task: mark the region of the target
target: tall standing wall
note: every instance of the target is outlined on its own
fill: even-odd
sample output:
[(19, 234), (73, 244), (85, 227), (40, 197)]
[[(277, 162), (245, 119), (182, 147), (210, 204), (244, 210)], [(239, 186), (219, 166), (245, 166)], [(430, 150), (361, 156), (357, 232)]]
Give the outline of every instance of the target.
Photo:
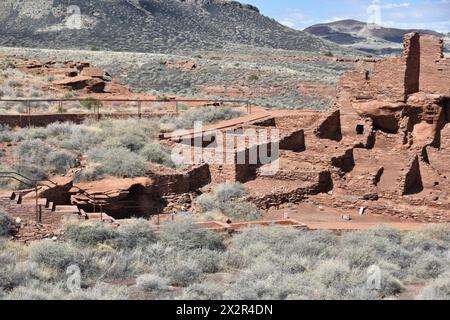
[(450, 59), (444, 59), (443, 54), (443, 40), (439, 38), (431, 36), (420, 36), (420, 78), (419, 82), (420, 84), (419, 88), (421, 92), (446, 95), (450, 95)]

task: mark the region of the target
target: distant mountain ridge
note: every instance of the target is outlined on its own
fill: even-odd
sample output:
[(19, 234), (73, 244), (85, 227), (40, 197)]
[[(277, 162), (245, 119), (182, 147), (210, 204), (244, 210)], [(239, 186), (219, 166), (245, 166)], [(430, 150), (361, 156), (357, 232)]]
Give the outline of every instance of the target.
[(388, 53), (402, 51), (401, 45), (405, 34), (412, 32), (418, 32), (421, 34), (428, 34), (442, 37), (443, 34), (431, 30), (413, 29), (408, 30), (393, 28), (387, 28), (375, 25), (368, 25), (367, 23), (355, 20), (342, 20), (329, 23), (317, 24), (307, 28), (304, 31), (330, 41), (334, 42), (338, 44), (348, 46), (363, 51), (374, 53)]
[[(15, 46), (72, 49), (92, 49), (141, 52), (171, 52), (179, 50), (210, 50), (243, 45), (248, 46), (315, 52), (340, 52), (342, 47), (305, 32), (291, 29), (282, 25), (274, 20), (260, 14), (256, 7), (235, 1), (219, 0), (56, 0), (1, 0), (0, 5), (0, 46)], [(68, 7), (74, 5), (80, 8), (82, 26), (80, 30), (67, 28), (73, 13), (68, 13)]]

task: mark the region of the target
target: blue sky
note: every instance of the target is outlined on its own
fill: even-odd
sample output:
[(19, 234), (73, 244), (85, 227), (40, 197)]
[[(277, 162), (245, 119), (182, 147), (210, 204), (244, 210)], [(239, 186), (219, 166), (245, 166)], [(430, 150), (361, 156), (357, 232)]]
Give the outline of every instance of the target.
[(343, 19), (354, 19), (363, 21), (367, 21), (374, 17), (378, 16), (376, 12), (379, 8), (380, 15), (377, 21), (381, 21), (381, 25), (389, 27), (431, 29), (443, 32), (450, 32), (450, 0), (389, 0), (385, 1), (381, 0), (314, 0), (310, 1), (292, 0), (242, 0), (240, 1), (257, 6), (264, 15), (274, 18), (284, 24), (297, 29), (303, 29), (313, 24), (338, 20)]

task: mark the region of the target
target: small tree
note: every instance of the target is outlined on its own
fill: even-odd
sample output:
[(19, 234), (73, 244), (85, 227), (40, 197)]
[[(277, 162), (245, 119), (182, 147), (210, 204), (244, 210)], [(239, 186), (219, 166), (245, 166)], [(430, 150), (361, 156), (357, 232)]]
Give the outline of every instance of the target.
[(90, 97), (89, 97), (84, 100), (80, 102), (81, 106), (86, 109), (96, 111), (94, 110), (99, 110), (102, 106), (102, 102), (94, 98)]

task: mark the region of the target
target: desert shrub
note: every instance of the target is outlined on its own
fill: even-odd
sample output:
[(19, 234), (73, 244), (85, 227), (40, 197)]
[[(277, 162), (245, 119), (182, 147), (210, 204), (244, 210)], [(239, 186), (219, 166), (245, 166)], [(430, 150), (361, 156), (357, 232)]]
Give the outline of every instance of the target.
[(313, 273), (314, 279), (316, 281), (321, 285), (324, 286), (324, 290), (337, 291), (335, 292), (328, 292), (334, 295), (334, 294), (338, 293), (344, 296), (349, 286), (353, 286), (352, 285), (350, 268), (343, 263), (339, 261), (328, 260), (321, 263)]
[(213, 196), (209, 194), (202, 194), (196, 199), (197, 203), (202, 211), (206, 213), (207, 212), (213, 211), (217, 209), (218, 204), (214, 196)]
[(381, 290), (377, 292), (377, 293), (383, 297), (387, 297), (394, 296), (401, 293), (405, 290), (405, 288), (401, 281), (394, 276), (388, 273), (383, 273), (381, 284)]
[(3, 97), (8, 96), (12, 95), (12, 91), (8, 88), (2, 87), (0, 87), (0, 98), (5, 98)]
[(18, 88), (23, 86), (23, 83), (15, 79), (11, 79), (6, 81), (7, 86), (8, 86), (12, 88)]
[(419, 256), (417, 261), (410, 268), (412, 273), (419, 278), (424, 279), (437, 278), (440, 274), (444, 272), (447, 265), (447, 263), (444, 259), (432, 254), (426, 253), (420, 256)]
[(39, 139), (43, 141), (45, 141), (48, 137), (48, 133), (45, 127), (32, 127), (30, 128), (24, 128), (19, 130), (19, 139), (22, 140)]
[(11, 290), (18, 286), (25, 285), (34, 277), (34, 272), (38, 266), (36, 264), (27, 262), (18, 262), (14, 264), (1, 265), (0, 270), (0, 290)]
[(87, 246), (94, 246), (100, 244), (105, 243), (116, 238), (117, 236), (117, 232), (110, 228), (106, 227), (101, 223), (86, 223), (82, 224), (78, 223), (72, 223), (65, 226), (64, 238), (75, 243)]
[(10, 243), (0, 238), (0, 290), (10, 290), (17, 286), (27, 283), (33, 276), (34, 271), (37, 270), (36, 265), (27, 261), (22, 262), (20, 259), (22, 254), (21, 250), (15, 250), (14, 246)]
[(143, 219), (129, 219), (131, 220), (122, 221), (117, 231), (117, 236), (115, 239), (115, 241), (120, 248), (129, 249), (138, 247), (147, 246), (156, 243), (157, 239), (156, 234), (154, 229), (149, 222)]
[(66, 139), (70, 137), (74, 130), (75, 125), (70, 123), (66, 123), (56, 122), (55, 123), (49, 124), (46, 128), (47, 132), (49, 136), (54, 137), (61, 139)]
[(426, 300), (450, 300), (450, 273), (447, 272), (436, 279), (432, 281), (423, 289), (417, 297), (417, 299)]
[(258, 219), (262, 216), (259, 210), (253, 203), (237, 200), (222, 202), (219, 205), (219, 209), (227, 216), (234, 220), (241, 221), (253, 221)]
[(0, 237), (2, 237), (6, 236), (10, 233), (12, 224), (12, 222), (10, 218), (4, 212), (0, 211)]
[(94, 181), (99, 180), (104, 177), (105, 173), (103, 169), (101, 164), (97, 163), (89, 163), (82, 171), (78, 171), (74, 176), (74, 180), (75, 182), (86, 181)]
[(144, 146), (146, 144), (147, 138), (135, 135), (131, 133), (124, 133), (123, 135), (117, 136), (107, 138), (104, 144), (105, 148), (123, 148), (127, 149), (132, 152), (139, 152)]
[(217, 200), (223, 202), (232, 200), (243, 197), (246, 193), (246, 191), (244, 187), (241, 183), (224, 183), (219, 185), (215, 191), (215, 196)]
[(248, 221), (257, 220), (261, 216), (258, 208), (252, 203), (240, 200), (246, 193), (244, 186), (240, 183), (225, 183), (218, 185), (212, 194), (204, 194), (197, 198), (197, 203), (203, 212), (205, 213), (213, 211), (218, 211), (231, 218), (234, 220), (243, 221)]
[(120, 137), (125, 136), (129, 137), (132, 136), (137, 137), (141, 141), (147, 142), (152, 141), (157, 138), (158, 134), (158, 126), (155, 120), (142, 120), (130, 119), (122, 120), (106, 119), (89, 125), (96, 127), (100, 129), (102, 138), (106, 141)]
[(225, 247), (222, 238), (217, 233), (197, 227), (194, 220), (189, 218), (185, 218), (174, 221), (173, 223), (169, 222), (164, 223), (161, 227), (161, 233), (160, 238), (162, 243), (167, 246), (175, 248), (178, 250), (184, 249), (185, 250), (201, 249), (220, 250), (224, 250)]
[(94, 286), (93, 287), (72, 292), (68, 292), (64, 283), (51, 284), (34, 281), (30, 285), (17, 287), (8, 294), (6, 298), (10, 300), (124, 300), (129, 299), (129, 294), (127, 288), (104, 283), (99, 283)]
[(136, 281), (136, 284), (139, 289), (145, 292), (153, 292), (164, 291), (168, 289), (168, 281), (165, 279), (155, 274), (146, 274), (138, 277)]
[(0, 142), (10, 142), (14, 140), (14, 134), (8, 126), (0, 125)]
[(65, 139), (61, 142), (61, 146), (64, 148), (77, 151), (83, 153), (96, 146), (101, 145), (102, 142), (104, 142), (101, 134), (101, 130), (97, 128), (84, 125), (80, 125), (74, 127), (69, 138)]
[(306, 295), (310, 298), (317, 299), (338, 300), (371, 299), (379, 293), (366, 288), (366, 277), (351, 271), (349, 267), (345, 262), (338, 260), (324, 260), (319, 263), (316, 268), (310, 271), (306, 276), (310, 281), (310, 286), (313, 290), (305, 290)]
[(402, 240), (402, 247), (409, 251), (414, 252), (418, 254), (422, 254), (424, 252), (437, 252), (445, 249), (442, 242), (430, 239), (421, 232), (410, 232), (405, 234)]
[(191, 257), (197, 264), (201, 272), (210, 274), (219, 272), (221, 268), (221, 258), (222, 260), (221, 254), (223, 253), (214, 250), (204, 249), (195, 250), (186, 252), (187, 257)]
[(49, 167), (49, 171), (53, 173), (61, 174), (66, 173), (68, 169), (73, 168), (76, 163), (76, 158), (74, 155), (67, 151), (63, 150), (59, 151), (56, 151), (52, 152), (48, 155), (47, 162), (47, 167)]
[[(301, 272), (303, 268), (308, 268), (317, 260), (331, 258), (337, 242), (337, 237), (330, 232), (322, 231), (307, 232), (300, 230), (275, 227), (263, 228), (251, 228), (244, 230), (239, 234), (234, 236), (226, 253), (225, 262), (228, 266), (235, 268), (245, 268), (259, 262), (258, 258), (267, 260), (279, 265), (285, 264), (286, 270), (291, 269), (297, 272)], [(290, 259), (294, 256), (300, 258), (296, 263)], [(279, 269), (284, 267), (276, 267)]]
[(9, 300), (60, 300), (64, 299), (65, 295), (67, 294), (63, 287), (64, 285), (61, 283), (54, 284), (39, 282), (41, 281), (34, 281), (29, 284), (17, 286), (7, 294), (6, 299)]
[(31, 140), (26, 140), (19, 144), (16, 150), (16, 156), (23, 159), (32, 160), (36, 161), (38, 159), (45, 159), (47, 154), (53, 150), (46, 143), (39, 139), (29, 139)]
[(374, 229), (368, 230), (367, 232), (369, 236), (373, 235), (374, 237), (379, 238), (387, 239), (388, 240), (392, 243), (397, 245), (401, 243), (402, 236), (400, 231), (396, 229), (390, 227), (382, 226), (381, 226)]
[(55, 151), (45, 142), (39, 139), (26, 139), (20, 143), (14, 151), (15, 167), (18, 172), (32, 179), (41, 180), (47, 177), (51, 173), (66, 173), (68, 169), (75, 165), (75, 158), (73, 155), (66, 151), (59, 150)]
[[(136, 261), (132, 251), (123, 250), (117, 251), (111, 246), (107, 244), (100, 244), (95, 247), (84, 248), (83, 252), (85, 253), (84, 264), (80, 267), (83, 271), (83, 275), (87, 273), (97, 281), (101, 281), (105, 280), (112, 281), (124, 280), (136, 275), (135, 268)], [(88, 263), (86, 267), (86, 262)]]
[[(0, 189), (3, 188), (9, 190), (14, 190), (20, 188), (20, 183), (17, 181), (13, 179), (9, 179), (3, 178), (1, 179), (0, 180)], [(8, 166), (6, 166), (0, 163), (0, 172), (8, 172), (15, 171)]]
[(40, 139), (28, 139), (20, 143), (14, 151), (15, 167), (18, 172), (32, 179), (41, 180), (47, 176), (45, 169), (47, 156), (54, 150)]
[(100, 165), (100, 170), (96, 172), (105, 175), (109, 175), (122, 178), (130, 178), (144, 176), (147, 171), (147, 163), (143, 158), (132, 153), (125, 148), (118, 147), (109, 149), (103, 148), (92, 150), (88, 153), (89, 160)]
[(38, 88), (32, 87), (27, 90), (28, 95), (33, 98), (36, 98), (44, 96), (44, 92)]
[(301, 236), (304, 232), (299, 230), (283, 228), (279, 227), (268, 227), (266, 228), (253, 228), (245, 229), (241, 232), (232, 238), (230, 248), (239, 251), (245, 250), (248, 247), (253, 245), (260, 244), (272, 248), (276, 251), (279, 251), (286, 246), (286, 244), (292, 243), (297, 237)]
[(241, 232), (233, 237), (224, 258), (224, 262), (230, 267), (240, 269), (251, 266), (256, 260), (256, 258), (273, 251), (280, 252), (288, 241), (292, 242), (296, 235), (292, 230), (276, 227), (269, 227), (267, 228), (251, 228), (245, 229)]
[(250, 81), (255, 81), (259, 80), (259, 76), (255, 74), (253, 74), (249, 76), (248, 79)]
[(201, 271), (197, 262), (193, 259), (185, 256), (181, 254), (175, 254), (164, 260), (164, 266), (160, 267), (160, 271), (163, 275), (169, 279), (170, 283), (174, 286), (180, 286), (184, 287), (198, 280), (201, 274)]
[(242, 272), (239, 278), (230, 287), (225, 294), (226, 299), (310, 299), (371, 299), (376, 295), (364, 288), (364, 283), (360, 277), (354, 275), (347, 265), (343, 262), (336, 260), (324, 260), (309, 270), (291, 273), (285, 269), (280, 269), (280, 264), (272, 259), (265, 261), (262, 259), (249, 268)]
[(315, 261), (321, 259), (329, 259), (334, 257), (335, 247), (338, 242), (336, 236), (330, 232), (325, 230), (321, 230), (310, 232), (299, 231), (294, 234), (294, 238), (289, 242), (282, 242), (277, 246), (278, 250), (282, 250), (287, 255), (296, 254), (302, 257)]
[(254, 264), (250, 269), (246, 270), (240, 274), (239, 278), (234, 282), (224, 294), (224, 299), (266, 300), (270, 299), (281, 300), (286, 299), (287, 296), (301, 293), (309, 284), (306, 278), (300, 277), (293, 278), (291, 275), (285, 275), (274, 268), (275, 266), (270, 263)]
[(72, 300), (112, 300), (116, 301), (127, 300), (131, 297), (127, 288), (128, 287), (110, 284), (101, 282), (102, 283), (97, 283), (94, 287), (73, 292), (67, 295), (65, 299)]
[(163, 165), (169, 167), (175, 167), (175, 165), (172, 160), (171, 157), (171, 151), (157, 143), (150, 143), (152, 144), (148, 144), (140, 151), (140, 155), (146, 160), (155, 163)]
[(450, 226), (447, 224), (433, 224), (435, 225), (430, 225), (420, 232), (426, 237), (426, 238), (437, 241), (442, 245), (442, 247), (446, 248), (447, 250), (450, 249)]
[(381, 261), (387, 261), (397, 265), (404, 269), (408, 268), (412, 262), (413, 257), (411, 252), (407, 251), (398, 244), (400, 241), (397, 235), (397, 231), (393, 231), (390, 236), (385, 233), (390, 231), (384, 227), (382, 231), (374, 230), (355, 232), (345, 235), (342, 240), (342, 245), (343, 249), (338, 253), (341, 257), (348, 260), (351, 268), (368, 268), (370, 265), (377, 264)]
[(77, 264), (79, 261), (79, 253), (74, 249), (67, 244), (63, 243), (58, 243), (47, 240), (33, 243), (29, 248), (30, 252), (30, 260), (39, 264), (56, 270), (62, 272), (69, 266), (73, 264)]
[(281, 272), (288, 274), (299, 274), (307, 271), (308, 267), (308, 260), (296, 254), (292, 255), (287, 255), (283, 253), (279, 253), (270, 251), (263, 252), (252, 261), (252, 265), (268, 263), (274, 266), (275, 269)]
[(186, 288), (183, 292), (181, 299), (186, 300), (222, 300), (224, 291), (225, 291), (223, 286), (217, 283), (209, 282), (204, 282), (206, 283), (193, 284)]
[(156, 243), (143, 247), (138, 247), (132, 251), (131, 255), (134, 262), (135, 262), (134, 267), (137, 271), (138, 274), (153, 272), (152, 266), (154, 266), (164, 262), (163, 261), (173, 252), (173, 248), (169, 248), (165, 246), (160, 243)]

